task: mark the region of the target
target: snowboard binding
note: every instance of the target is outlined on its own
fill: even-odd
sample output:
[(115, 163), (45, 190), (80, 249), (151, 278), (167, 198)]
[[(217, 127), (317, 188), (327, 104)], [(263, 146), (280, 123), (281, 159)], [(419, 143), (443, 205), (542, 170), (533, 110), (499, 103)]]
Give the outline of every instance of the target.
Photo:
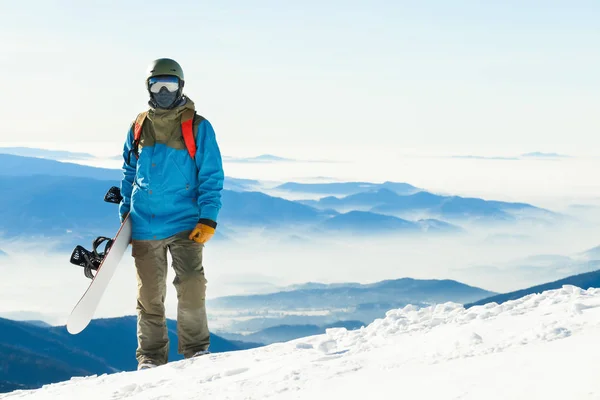
[[(113, 239), (99, 235), (92, 243), (92, 251), (85, 249), (83, 246), (77, 245), (71, 255), (70, 262), (75, 265), (80, 266), (84, 268), (84, 273), (86, 277), (93, 280), (98, 269), (113, 243)], [(112, 186), (104, 196), (104, 201), (110, 203), (119, 204), (123, 198), (121, 195), (119, 187)]]
[[(93, 240), (93, 250), (90, 251), (79, 245), (73, 250), (70, 260), (72, 264), (83, 267), (85, 276), (90, 279), (94, 279), (95, 275), (93, 271), (97, 271), (113, 243), (113, 239), (101, 236)], [(99, 251), (103, 243), (104, 245), (103, 250)]]
[(117, 204), (120, 204), (123, 198), (121, 194), (120, 189), (119, 187), (113, 186), (108, 191), (105, 195), (104, 200), (106, 202)]

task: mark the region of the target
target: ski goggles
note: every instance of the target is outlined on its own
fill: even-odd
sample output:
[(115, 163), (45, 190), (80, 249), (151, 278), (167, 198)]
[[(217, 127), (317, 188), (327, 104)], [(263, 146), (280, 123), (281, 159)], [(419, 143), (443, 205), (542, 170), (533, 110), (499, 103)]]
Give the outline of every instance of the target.
[(180, 83), (179, 82), (179, 78), (175, 76), (159, 76), (157, 77), (152, 77), (148, 79), (148, 86), (149, 90), (153, 93), (158, 93), (164, 87), (170, 92), (176, 92), (179, 88)]

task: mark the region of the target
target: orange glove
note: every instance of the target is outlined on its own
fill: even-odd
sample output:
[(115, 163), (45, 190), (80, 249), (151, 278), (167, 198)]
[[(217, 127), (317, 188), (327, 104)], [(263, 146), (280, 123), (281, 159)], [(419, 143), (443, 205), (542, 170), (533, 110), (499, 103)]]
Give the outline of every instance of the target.
[(215, 233), (215, 229), (207, 225), (200, 223), (199, 222), (189, 236), (189, 239), (203, 244), (207, 242), (212, 238)]

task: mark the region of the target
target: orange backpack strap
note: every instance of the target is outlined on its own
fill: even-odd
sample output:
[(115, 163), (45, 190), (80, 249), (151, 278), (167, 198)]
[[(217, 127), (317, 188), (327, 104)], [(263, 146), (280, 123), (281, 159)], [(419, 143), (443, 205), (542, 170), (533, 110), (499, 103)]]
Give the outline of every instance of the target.
[(141, 135), (143, 124), (147, 116), (148, 112), (146, 111), (139, 114), (138, 115), (135, 121), (134, 128), (134, 142), (136, 146), (139, 141)]
[(142, 127), (145, 120), (147, 116), (148, 112), (139, 113), (133, 125), (133, 130), (134, 136), (132, 144), (127, 157), (127, 164), (131, 166), (131, 154), (133, 153), (136, 159), (139, 159), (139, 153), (138, 149), (139, 143), (141, 137)]
[(183, 112), (181, 125), (183, 138), (187, 149), (192, 159), (196, 158), (195, 157), (196, 151), (196, 147), (194, 131), (194, 123), (195, 111), (191, 110), (187, 110)]

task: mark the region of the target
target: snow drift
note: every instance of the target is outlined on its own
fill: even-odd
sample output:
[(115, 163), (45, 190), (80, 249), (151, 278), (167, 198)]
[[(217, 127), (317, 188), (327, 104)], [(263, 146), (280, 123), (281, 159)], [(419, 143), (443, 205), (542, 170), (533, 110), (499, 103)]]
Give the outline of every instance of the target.
[(387, 312), (386, 316), (355, 332), (341, 328), (330, 329), (324, 334), (255, 349), (211, 355), (196, 359), (174, 362), (155, 369), (73, 379), (67, 382), (49, 385), (34, 391), (17, 391), (0, 396), (2, 400), (33, 399), (198, 399), (366, 399), (600, 399), (600, 368), (596, 365), (600, 352), (600, 289), (583, 290), (572, 285), (559, 289), (529, 296), (500, 305), (493, 303), (466, 309), (460, 304), (448, 303), (421, 309), (411, 306)]

